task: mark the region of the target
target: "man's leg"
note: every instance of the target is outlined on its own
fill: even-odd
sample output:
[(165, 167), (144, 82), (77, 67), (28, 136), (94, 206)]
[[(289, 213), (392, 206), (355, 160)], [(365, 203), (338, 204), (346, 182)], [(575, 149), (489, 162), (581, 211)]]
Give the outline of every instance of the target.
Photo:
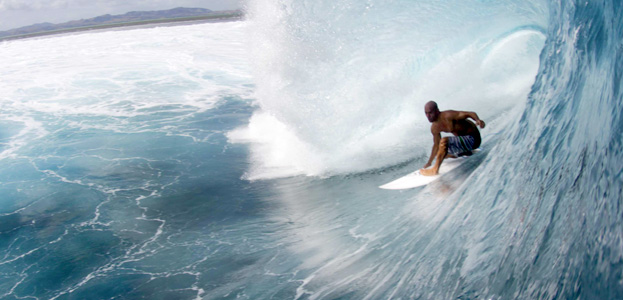
[(430, 176), (437, 175), (440, 167), (443, 161), (446, 157), (448, 153), (448, 139), (449, 138), (445, 137), (440, 140), (440, 142), (439, 149), (436, 158), (435, 165), (432, 167), (428, 169), (420, 169), (420, 174), (421, 174), (425, 176)]

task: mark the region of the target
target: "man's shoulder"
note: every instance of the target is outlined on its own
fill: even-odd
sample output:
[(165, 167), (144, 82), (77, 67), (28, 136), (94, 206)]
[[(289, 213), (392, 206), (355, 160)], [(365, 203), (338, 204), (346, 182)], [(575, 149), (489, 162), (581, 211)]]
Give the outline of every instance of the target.
[(430, 128), (432, 133), (440, 133), (442, 130), (442, 126), (443, 126), (441, 121), (439, 120), (436, 121), (431, 123), (431, 128)]
[(451, 118), (459, 113), (459, 111), (453, 110), (446, 110), (441, 112), (440, 111), (440, 116), (442, 116), (446, 118)]

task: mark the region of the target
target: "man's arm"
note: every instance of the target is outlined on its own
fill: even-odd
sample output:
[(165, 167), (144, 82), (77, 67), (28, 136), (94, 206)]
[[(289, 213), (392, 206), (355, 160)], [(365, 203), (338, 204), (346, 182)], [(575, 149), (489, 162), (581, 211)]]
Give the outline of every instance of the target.
[(458, 111), (457, 114), (456, 118), (459, 119), (465, 119), (470, 118), (474, 120), (476, 124), (477, 125), (481, 127), (479, 128), (484, 128), (485, 126), (485, 122), (479, 119), (478, 115), (474, 112), (464, 111)]
[(435, 126), (431, 126), (431, 132), (433, 136), (433, 145), (430, 157), (428, 161), (425, 165), (424, 168), (426, 168), (430, 167), (432, 163), (436, 156), (439, 149), (439, 145), (441, 138), (441, 136), (440, 131), (435, 128)]

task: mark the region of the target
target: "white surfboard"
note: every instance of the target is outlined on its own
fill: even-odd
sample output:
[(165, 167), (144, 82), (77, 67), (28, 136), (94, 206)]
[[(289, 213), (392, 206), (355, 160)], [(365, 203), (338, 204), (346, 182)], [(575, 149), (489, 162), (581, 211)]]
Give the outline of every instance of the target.
[(449, 172), (460, 165), (468, 159), (474, 155), (476, 155), (479, 150), (477, 148), (472, 156), (464, 156), (456, 158), (445, 158), (439, 170), (439, 174), (432, 176), (427, 176), (421, 175), (419, 169), (402, 177), (383, 185), (378, 188), (394, 190), (407, 189), (418, 187), (426, 185), (434, 181), (443, 175)]

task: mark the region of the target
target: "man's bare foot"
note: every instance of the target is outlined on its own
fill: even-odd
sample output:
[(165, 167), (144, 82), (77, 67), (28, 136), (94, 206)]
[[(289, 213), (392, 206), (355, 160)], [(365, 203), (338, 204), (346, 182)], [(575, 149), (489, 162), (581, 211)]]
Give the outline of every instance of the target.
[(433, 176), (438, 174), (438, 173), (434, 168), (431, 168), (427, 169), (420, 169), (420, 174), (424, 176)]

